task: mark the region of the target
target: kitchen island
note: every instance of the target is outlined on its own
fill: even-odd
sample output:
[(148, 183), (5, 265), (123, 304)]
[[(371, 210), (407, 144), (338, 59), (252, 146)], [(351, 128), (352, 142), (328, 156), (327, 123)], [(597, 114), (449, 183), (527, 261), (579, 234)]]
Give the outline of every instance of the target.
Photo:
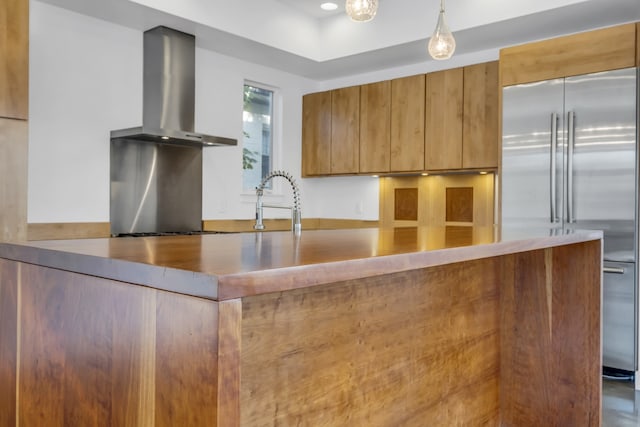
[(601, 382), (600, 320), (602, 233), (597, 231), (564, 232), (504, 230), (489, 228), (443, 227), (320, 231), (219, 234), (212, 235), (44, 241), (19, 244), (0, 243), (0, 425), (95, 426), (457, 426), (600, 426)]

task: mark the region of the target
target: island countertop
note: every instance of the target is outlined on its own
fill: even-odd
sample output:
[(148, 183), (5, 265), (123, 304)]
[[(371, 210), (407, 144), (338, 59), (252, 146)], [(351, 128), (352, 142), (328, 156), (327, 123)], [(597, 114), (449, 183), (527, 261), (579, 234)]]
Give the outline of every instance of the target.
[(276, 232), (0, 243), (0, 412), (10, 425), (97, 425), (175, 425), (249, 427), (268, 425), (445, 426), (459, 425), (560, 426), (601, 426), (601, 358), (602, 232), (456, 227), (437, 228), (355, 229), (327, 231)]
[(306, 230), (297, 236), (290, 232), (266, 232), (123, 238), (57, 240), (20, 243), (0, 243), (0, 257), (78, 273), (126, 282), (219, 301), (264, 293), (282, 291), (347, 280), (459, 262), (500, 255), (601, 239), (601, 231), (499, 229), (492, 227), (457, 227), (372, 228), (339, 230)]

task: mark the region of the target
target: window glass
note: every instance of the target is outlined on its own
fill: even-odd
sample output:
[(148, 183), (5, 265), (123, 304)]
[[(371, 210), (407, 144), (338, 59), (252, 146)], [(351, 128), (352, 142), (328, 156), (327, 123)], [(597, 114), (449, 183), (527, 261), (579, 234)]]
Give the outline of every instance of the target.
[[(271, 170), (272, 163), (273, 107), (274, 92), (265, 88), (245, 83), (244, 88), (243, 133), (243, 190), (254, 190)], [(265, 187), (271, 189), (271, 182)]]

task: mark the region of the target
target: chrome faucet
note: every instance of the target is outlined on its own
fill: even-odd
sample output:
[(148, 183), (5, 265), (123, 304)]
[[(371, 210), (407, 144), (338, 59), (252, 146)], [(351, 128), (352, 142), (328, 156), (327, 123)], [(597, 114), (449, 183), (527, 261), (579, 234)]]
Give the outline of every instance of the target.
[[(263, 208), (267, 208), (290, 209), (292, 213), (292, 231), (297, 234), (299, 234), (301, 230), (300, 192), (297, 184), (291, 175), (283, 171), (272, 171), (265, 177), (256, 189), (257, 200), (256, 205), (256, 222), (254, 226), (254, 230), (264, 230), (265, 228), (263, 221)], [(268, 205), (262, 202), (263, 190), (268, 181), (277, 176), (285, 178), (290, 184), (292, 188), (294, 202), (293, 206)]]

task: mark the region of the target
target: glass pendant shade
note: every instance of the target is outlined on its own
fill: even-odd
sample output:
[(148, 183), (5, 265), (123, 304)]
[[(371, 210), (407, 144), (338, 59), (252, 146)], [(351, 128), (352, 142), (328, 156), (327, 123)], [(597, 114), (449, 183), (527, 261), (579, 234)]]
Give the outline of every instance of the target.
[(346, 4), (345, 6), (346, 12), (352, 21), (360, 22), (364, 22), (372, 20), (375, 16), (378, 8), (378, 0), (346, 0)]
[(428, 44), (428, 51), (432, 58), (439, 60), (445, 60), (450, 58), (454, 53), (456, 46), (455, 40), (445, 21), (443, 1), (441, 3), (441, 7), (436, 27)]

